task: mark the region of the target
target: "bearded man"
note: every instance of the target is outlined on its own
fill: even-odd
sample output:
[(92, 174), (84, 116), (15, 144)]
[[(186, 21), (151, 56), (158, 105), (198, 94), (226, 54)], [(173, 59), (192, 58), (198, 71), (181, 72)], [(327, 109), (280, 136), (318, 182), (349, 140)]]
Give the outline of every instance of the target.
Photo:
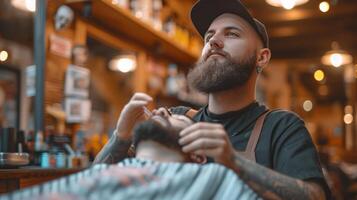
[[(330, 193), (322, 172), (317, 152), (307, 129), (302, 119), (292, 112), (281, 110), (270, 111), (267, 107), (258, 104), (255, 99), (255, 88), (257, 78), (263, 69), (269, 63), (271, 55), (268, 35), (264, 25), (259, 21), (251, 16), (243, 4), (238, 0), (200, 0), (193, 7), (191, 11), (191, 18), (195, 27), (204, 39), (204, 47), (200, 58), (193, 70), (188, 74), (189, 84), (197, 90), (208, 94), (208, 105), (196, 111), (186, 107), (177, 107), (169, 109), (172, 113), (185, 114), (192, 117), (198, 122), (186, 128), (180, 132), (180, 143), (183, 152), (206, 156), (214, 161), (232, 169), (254, 190), (264, 199), (330, 199)], [(125, 139), (129, 129), (121, 133), (120, 128), (117, 128), (116, 135), (106, 147), (105, 152), (98, 156), (96, 162), (105, 161), (105, 155), (115, 155), (112, 161), (116, 162), (125, 157), (130, 141)], [(150, 101), (150, 97), (141, 97), (146, 101)]]

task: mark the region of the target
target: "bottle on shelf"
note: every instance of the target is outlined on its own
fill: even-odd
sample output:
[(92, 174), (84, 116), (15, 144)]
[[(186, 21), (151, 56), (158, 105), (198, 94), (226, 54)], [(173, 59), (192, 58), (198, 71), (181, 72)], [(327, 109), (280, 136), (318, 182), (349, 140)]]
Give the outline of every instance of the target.
[(176, 96), (178, 92), (178, 88), (177, 77), (178, 72), (177, 65), (175, 64), (170, 64), (168, 68), (168, 76), (166, 80), (166, 91), (167, 95), (172, 96)]
[(162, 28), (161, 11), (163, 3), (162, 4), (162, 0), (153, 0), (152, 5), (152, 11), (151, 22), (153, 27), (157, 30), (161, 31), (162, 29)]
[(119, 6), (125, 9), (129, 9), (129, 0), (112, 0), (112, 4)]
[(38, 131), (35, 136), (35, 151), (39, 151), (43, 150), (44, 138), (43, 133), (42, 131)]
[(170, 37), (174, 37), (175, 35), (176, 29), (176, 25), (174, 19), (174, 17), (172, 16), (170, 17), (164, 22), (163, 27), (163, 31), (167, 33)]

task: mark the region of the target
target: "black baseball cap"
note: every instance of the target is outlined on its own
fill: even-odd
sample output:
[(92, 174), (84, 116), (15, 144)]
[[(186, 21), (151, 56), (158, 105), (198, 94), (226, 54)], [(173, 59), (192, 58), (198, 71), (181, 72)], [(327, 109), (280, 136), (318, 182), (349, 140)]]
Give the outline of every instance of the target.
[(191, 19), (195, 27), (202, 37), (203, 39), (206, 32), (213, 20), (219, 16), (224, 13), (230, 13), (235, 14), (241, 17), (252, 26), (254, 30), (255, 30), (262, 41), (264, 47), (269, 48), (269, 40), (267, 32), (264, 24), (251, 16), (246, 7), (242, 4), (240, 0), (200, 0), (192, 7), (191, 14)]

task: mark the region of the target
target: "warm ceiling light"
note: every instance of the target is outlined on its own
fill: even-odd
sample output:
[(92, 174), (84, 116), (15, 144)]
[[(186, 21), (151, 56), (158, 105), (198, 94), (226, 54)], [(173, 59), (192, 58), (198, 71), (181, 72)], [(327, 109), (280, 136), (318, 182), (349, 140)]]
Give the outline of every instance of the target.
[(345, 114), (344, 117), (344, 123), (347, 124), (351, 124), (353, 121), (353, 115), (351, 114)]
[(311, 111), (313, 107), (313, 103), (309, 100), (305, 100), (307, 101), (304, 101), (303, 105), (303, 109), (307, 112)]
[(8, 52), (4, 50), (0, 52), (0, 61), (3, 62), (7, 60), (8, 58)]
[(340, 49), (338, 44), (337, 42), (333, 42), (331, 46), (332, 46), (332, 50), (329, 51), (324, 54), (321, 60), (321, 62), (325, 65), (333, 66), (337, 68), (343, 65), (350, 64), (352, 63), (353, 59), (351, 55), (347, 52), (343, 50)]
[(36, 8), (36, 0), (12, 0), (11, 3), (13, 6), (19, 9), (26, 11), (35, 12)]
[(314, 77), (316, 81), (321, 81), (324, 79), (324, 75), (325, 76), (323, 71), (321, 70), (316, 70), (314, 73)]
[(330, 60), (331, 64), (335, 67), (340, 67), (342, 65), (343, 59), (342, 55), (338, 53), (333, 53), (332, 55), (331, 53)]
[(325, 12), (329, 11), (330, 7), (329, 3), (325, 1), (324, 1), (320, 3), (319, 6), (320, 11), (325, 13)]
[(304, 4), (308, 2), (308, 0), (266, 0), (267, 3), (273, 6), (280, 7), (282, 7), (288, 10), (289, 10), (295, 7), (296, 6)]
[(131, 71), (135, 70), (136, 66), (136, 57), (133, 55), (122, 55), (117, 57), (116, 57), (109, 62), (109, 68), (114, 71), (119, 71), (125, 73), (131, 72)]

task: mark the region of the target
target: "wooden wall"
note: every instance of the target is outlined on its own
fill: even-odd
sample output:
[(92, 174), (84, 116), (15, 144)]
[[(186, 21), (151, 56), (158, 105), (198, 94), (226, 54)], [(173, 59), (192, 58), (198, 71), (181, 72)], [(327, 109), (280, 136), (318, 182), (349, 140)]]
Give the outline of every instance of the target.
[[(114, 72), (108, 71), (106, 62), (102, 59), (98, 57), (90, 57), (87, 68), (91, 70), (91, 82), (95, 90), (109, 105), (111, 112), (115, 119), (118, 117), (122, 108), (128, 101), (134, 92), (147, 92), (147, 76), (148, 70), (146, 65), (147, 61), (147, 55), (146, 50), (135, 44), (125, 41), (119, 39), (118, 35), (111, 33), (89, 21), (87, 21), (79, 16), (76, 16), (74, 21), (71, 26), (59, 31), (54, 30), (53, 17), (57, 9), (60, 5), (60, 1), (51, 1), (47, 10), (46, 35), (46, 56), (45, 79), (45, 98), (44, 103), (46, 107), (55, 104), (61, 104), (64, 109), (64, 93), (65, 75), (67, 68), (70, 63), (70, 59), (53, 54), (50, 50), (50, 38), (53, 34), (57, 36), (62, 37), (70, 41), (72, 45), (81, 44), (86, 45), (87, 37), (91, 37), (106, 45), (119, 50), (122, 49), (133, 51), (137, 53), (137, 69), (132, 73), (129, 85), (132, 87), (120, 87)], [(45, 126), (55, 126), (56, 120), (45, 112)], [(79, 128), (79, 124), (67, 124), (67, 130), (73, 133)]]

